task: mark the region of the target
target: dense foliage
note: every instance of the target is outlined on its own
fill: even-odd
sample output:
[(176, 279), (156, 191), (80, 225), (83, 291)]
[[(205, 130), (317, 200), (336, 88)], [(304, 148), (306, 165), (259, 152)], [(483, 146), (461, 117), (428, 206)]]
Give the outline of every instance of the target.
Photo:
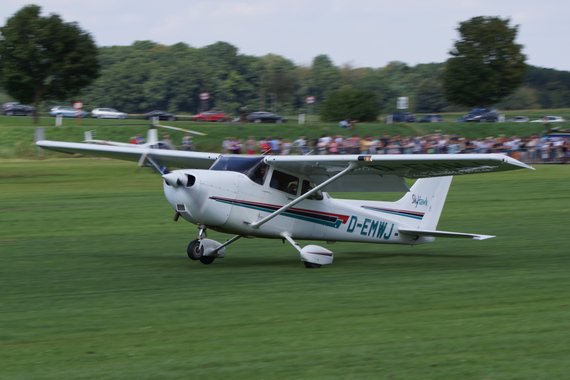
[(461, 38), (455, 42), (454, 47), (449, 53), (453, 56), (447, 61), (444, 79), (444, 88), (447, 99), (455, 103), (470, 106), (483, 106), (496, 104), (517, 89), (523, 80), (525, 72), (525, 56), (522, 52), (522, 45), (516, 43), (515, 39), (518, 31), (518, 26), (510, 27), (508, 19), (504, 20), (497, 17), (476, 17), (461, 23), (458, 29)]
[(43, 101), (51, 99), (68, 99), (78, 94), (81, 89), (93, 81), (98, 73), (97, 47), (89, 34), (79, 28), (77, 24), (63, 22), (58, 15), (53, 14), (46, 17), (40, 16), (41, 8), (35, 5), (25, 6), (8, 20), (5, 26), (0, 28), (0, 82), (5, 91), (14, 98), (25, 103), (33, 103), (37, 106)]
[(324, 121), (335, 121), (347, 119), (362, 121), (376, 121), (378, 114), (378, 110), (374, 93), (370, 91), (360, 90), (355, 90), (351, 88), (344, 88), (330, 94), (325, 101), (322, 108), (321, 117)]

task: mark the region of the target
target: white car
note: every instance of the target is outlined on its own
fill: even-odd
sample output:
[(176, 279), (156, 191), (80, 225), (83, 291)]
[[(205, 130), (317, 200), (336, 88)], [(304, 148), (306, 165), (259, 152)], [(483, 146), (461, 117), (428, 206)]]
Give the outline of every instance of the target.
[(559, 116), (545, 116), (543, 118), (531, 121), (531, 122), (536, 123), (548, 123), (565, 122), (565, 120), (563, 117)]
[(111, 108), (96, 108), (91, 111), (91, 113), (92, 117), (97, 118), (107, 118), (122, 119), (126, 119), (128, 115), (126, 113), (120, 112), (115, 109)]

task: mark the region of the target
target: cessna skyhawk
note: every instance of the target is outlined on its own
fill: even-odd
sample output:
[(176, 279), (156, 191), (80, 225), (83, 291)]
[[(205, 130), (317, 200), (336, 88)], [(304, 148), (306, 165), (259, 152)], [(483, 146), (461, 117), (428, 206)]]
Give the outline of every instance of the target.
[[(197, 238), (190, 241), (187, 250), (188, 258), (208, 264), (226, 255), (226, 247), (242, 237), (280, 239), (288, 242), (298, 251), (305, 266), (311, 268), (333, 263), (333, 252), (326, 248), (313, 244), (301, 246), (298, 241), (355, 242), (416, 245), (432, 242), (438, 237), (466, 238), (482, 240), (495, 236), (438, 230), (437, 226), (452, 180), (452, 176), (513, 170), (531, 167), (503, 154), (424, 154), (402, 155), (328, 155), (252, 156), (156, 149), (55, 141), (38, 141), (37, 145), (45, 149), (66, 153), (80, 153), (133, 161), (151, 167), (162, 175), (164, 195), (174, 210), (175, 220), (181, 218), (198, 226)], [(335, 199), (328, 192), (395, 192), (405, 193), (400, 200), (392, 202), (382, 201)], [(207, 238), (207, 229), (234, 235), (223, 243)], [(406, 183), (405, 178), (417, 179), (410, 189)], [(181, 169), (170, 171), (165, 167), (176, 167)]]

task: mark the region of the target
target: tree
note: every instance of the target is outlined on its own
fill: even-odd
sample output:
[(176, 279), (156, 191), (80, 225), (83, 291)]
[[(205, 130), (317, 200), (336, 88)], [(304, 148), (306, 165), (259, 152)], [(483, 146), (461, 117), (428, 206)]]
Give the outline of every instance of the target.
[(98, 74), (97, 48), (91, 36), (76, 24), (63, 22), (58, 15), (52, 14), (46, 17), (40, 16), (41, 8), (35, 4), (24, 7), (7, 20), (7, 24), (0, 28), (0, 78), (1, 84), (7, 93), (22, 103), (33, 103), (36, 109), (35, 119), (37, 122), (37, 111), (42, 101), (50, 99), (69, 99), (94, 80)]
[(370, 91), (358, 90), (349, 87), (345, 87), (330, 94), (325, 101), (321, 109), (321, 118), (325, 121), (339, 121), (347, 118), (360, 121), (375, 121), (378, 114), (378, 110), (374, 93)]
[(452, 57), (447, 61), (444, 76), (444, 89), (446, 97), (449, 101), (459, 104), (470, 106), (478, 106), (491, 105), (498, 102), (511, 93), (521, 84), (525, 74), (525, 56), (522, 52), (522, 45), (515, 43), (518, 30), (518, 26), (509, 27), (510, 20), (496, 17), (486, 17), (480, 16), (461, 23), (458, 28), (461, 38), (455, 42), (454, 47), (449, 53)]
[(261, 85), (260, 92), (262, 93), (260, 97), (261, 108), (264, 108), (265, 102), (268, 96), (271, 111), (278, 111), (280, 104), (288, 101), (292, 96), (297, 85), (297, 80), (295, 66), (291, 61), (280, 56), (271, 54), (262, 57), (261, 63), (263, 68), (261, 75)]
[(441, 83), (434, 79), (428, 78), (419, 82), (415, 94), (415, 108), (416, 112), (430, 113), (437, 112), (441, 112), (446, 105), (446, 102), (444, 98)]
[(327, 55), (320, 55), (314, 58), (311, 69), (311, 83), (308, 94), (315, 96), (318, 101), (326, 99), (327, 95), (340, 87), (340, 73), (337, 67), (335, 67), (330, 59)]

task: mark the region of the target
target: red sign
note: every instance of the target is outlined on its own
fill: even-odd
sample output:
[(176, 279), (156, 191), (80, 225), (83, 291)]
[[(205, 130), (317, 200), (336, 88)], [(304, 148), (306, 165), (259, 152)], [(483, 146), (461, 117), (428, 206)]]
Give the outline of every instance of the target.
[(83, 105), (83, 103), (79, 101), (73, 103), (73, 108), (77, 110), (78, 110), (82, 109)]

